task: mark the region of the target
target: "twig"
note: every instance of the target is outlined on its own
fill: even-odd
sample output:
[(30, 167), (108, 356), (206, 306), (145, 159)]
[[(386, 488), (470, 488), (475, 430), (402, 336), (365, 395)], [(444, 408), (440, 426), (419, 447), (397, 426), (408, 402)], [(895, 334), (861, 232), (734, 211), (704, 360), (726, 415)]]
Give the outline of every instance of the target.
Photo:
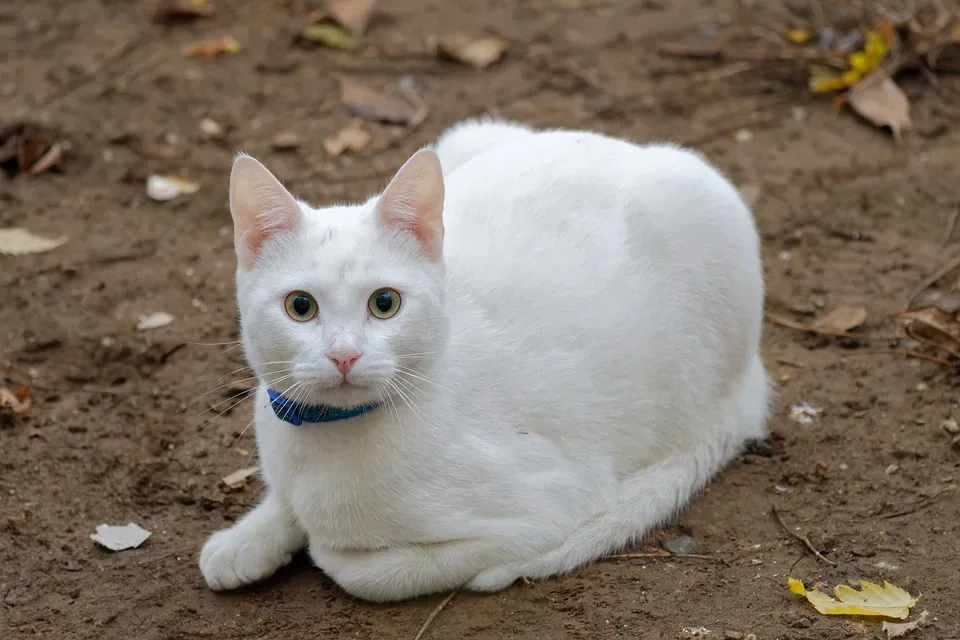
[[(871, 350), (860, 352), (866, 354), (893, 354), (916, 358), (925, 360), (946, 366), (952, 366), (951, 362), (943, 358), (908, 349), (871, 349)], [(850, 355), (856, 355), (855, 353)]]
[(868, 336), (848, 333), (846, 332), (831, 332), (816, 328), (814, 326), (797, 322), (774, 312), (765, 311), (764, 316), (766, 320), (774, 324), (801, 331), (809, 332), (828, 337), (844, 338), (868, 341), (893, 341), (900, 340), (900, 337), (880, 336)]
[(413, 640), (421, 640), (430, 625), (433, 621), (452, 599), (456, 596), (459, 591), (459, 588), (450, 593), (429, 615)]
[(938, 492), (932, 496), (924, 500), (919, 501), (910, 508), (896, 513), (878, 516), (881, 518), (888, 519), (914, 514), (930, 506), (936, 501), (948, 493), (956, 490), (956, 486), (950, 486)]
[(804, 544), (808, 550), (814, 554), (819, 559), (832, 566), (837, 566), (837, 563), (823, 556), (812, 544), (807, 537), (797, 533), (789, 528), (778, 511), (775, 506), (771, 506), (771, 512), (785, 531), (791, 536)]
[(944, 238), (943, 247), (945, 248), (949, 245), (955, 230), (958, 219), (960, 216), (960, 204), (954, 208), (954, 209), (949, 218), (946, 232)]
[(676, 554), (664, 551), (665, 552), (647, 553), (623, 553), (606, 556), (602, 559), (609, 560), (632, 559), (655, 558), (673, 558), (682, 559), (686, 558), (693, 559), (706, 560), (718, 562), (725, 562), (722, 557), (698, 554)]
[(916, 298), (931, 285), (952, 270), (960, 265), (960, 253), (945, 262), (913, 289), (909, 296), (906, 305), (907, 310), (911, 308)]

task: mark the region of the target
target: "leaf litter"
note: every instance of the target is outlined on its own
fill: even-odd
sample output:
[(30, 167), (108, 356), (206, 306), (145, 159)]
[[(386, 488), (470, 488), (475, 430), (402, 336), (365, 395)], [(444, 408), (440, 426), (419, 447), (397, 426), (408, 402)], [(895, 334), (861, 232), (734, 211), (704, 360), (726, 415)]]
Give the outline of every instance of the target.
[(248, 479), (259, 472), (260, 470), (259, 466), (251, 466), (231, 473), (221, 479), (226, 486), (232, 489), (239, 489), (245, 486)]
[(930, 624), (927, 620), (929, 612), (924, 610), (916, 620), (908, 623), (893, 623), (885, 621), (882, 625), (882, 629), (886, 635), (888, 640), (905, 636)]
[(442, 59), (448, 59), (480, 69), (484, 69), (490, 66), (502, 58), (508, 47), (507, 41), (497, 36), (490, 35), (476, 38), (461, 34), (457, 34), (440, 40), (437, 46), (438, 56)]
[(52, 129), (26, 122), (17, 122), (0, 130), (0, 167), (11, 177), (21, 173), (37, 175), (55, 168), (59, 165), (63, 157), (65, 144)]
[(212, 16), (215, 9), (211, 0), (157, 0), (154, 12), (154, 20), (159, 23), (169, 23), (193, 20), (193, 19)]
[(183, 55), (190, 57), (211, 58), (226, 55), (232, 55), (238, 53), (242, 47), (239, 41), (235, 38), (231, 36), (226, 36), (216, 39), (202, 40), (185, 45), (182, 49)]
[(24, 228), (7, 228), (0, 230), (0, 255), (18, 256), (48, 252), (61, 246), (66, 243), (68, 239), (66, 235), (50, 238), (37, 235)]
[(406, 125), (415, 128), (425, 120), (429, 112), (429, 108), (416, 91), (405, 83), (399, 82), (384, 91), (379, 91), (350, 76), (339, 75), (341, 95), (341, 101), (354, 115), (367, 120)]
[(325, 149), (330, 156), (336, 157), (348, 153), (356, 153), (361, 151), (367, 147), (372, 139), (372, 135), (364, 127), (361, 119), (353, 119), (350, 124), (339, 131), (335, 134), (325, 139), (323, 144)]
[(175, 176), (150, 175), (147, 180), (146, 187), (147, 195), (153, 200), (160, 202), (168, 201), (176, 198), (183, 194), (189, 195), (195, 193), (200, 189), (198, 184), (183, 178)]
[(906, 590), (885, 581), (882, 587), (874, 583), (864, 580), (858, 581), (862, 590), (858, 591), (847, 585), (839, 585), (834, 589), (835, 599), (816, 590), (807, 591), (802, 581), (788, 577), (788, 585), (791, 592), (805, 597), (818, 612), (825, 615), (855, 615), (889, 617), (905, 620), (909, 615), (910, 610), (919, 600), (911, 596)]
[(9, 410), (16, 414), (21, 414), (27, 411), (31, 407), (33, 394), (31, 389), (27, 387), (15, 385), (8, 386), (0, 386), (0, 411)]
[(175, 320), (175, 316), (166, 312), (160, 311), (147, 315), (140, 315), (139, 319), (136, 326), (136, 330), (143, 331), (157, 329), (170, 325)]
[(122, 526), (116, 526), (104, 524), (98, 525), (95, 533), (90, 535), (91, 540), (112, 551), (120, 551), (139, 547), (153, 534), (132, 522)]
[(366, 30), (376, 9), (377, 0), (327, 0), (325, 7), (331, 18), (355, 36), (361, 36)]

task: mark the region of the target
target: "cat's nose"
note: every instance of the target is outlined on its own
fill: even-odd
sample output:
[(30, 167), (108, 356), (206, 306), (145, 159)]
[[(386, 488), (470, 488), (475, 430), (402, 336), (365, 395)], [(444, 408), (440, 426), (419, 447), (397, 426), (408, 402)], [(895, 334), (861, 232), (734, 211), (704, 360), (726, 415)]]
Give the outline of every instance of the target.
[(335, 351), (327, 354), (329, 359), (333, 362), (340, 372), (345, 376), (349, 373), (355, 363), (362, 355), (360, 351)]

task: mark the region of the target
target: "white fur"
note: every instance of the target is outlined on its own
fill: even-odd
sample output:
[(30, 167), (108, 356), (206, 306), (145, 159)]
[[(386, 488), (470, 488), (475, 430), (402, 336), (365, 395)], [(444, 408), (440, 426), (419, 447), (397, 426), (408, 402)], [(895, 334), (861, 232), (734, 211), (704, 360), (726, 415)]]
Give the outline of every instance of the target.
[[(763, 437), (768, 401), (768, 382), (758, 354), (763, 295), (758, 239), (752, 217), (734, 187), (695, 153), (670, 146), (639, 146), (588, 132), (539, 132), (483, 121), (448, 132), (437, 144), (445, 178), (443, 260), (432, 260), (409, 234), (377, 224), (377, 198), (360, 205), (315, 209), (301, 203), (302, 217), (296, 229), (269, 238), (252, 269), (238, 269), (237, 286), (246, 354), (263, 383), (256, 396), (255, 426), (267, 492), (263, 502), (231, 529), (211, 536), (200, 556), (201, 570), (212, 589), (229, 589), (267, 577), (304, 545), (317, 565), (352, 595), (385, 602), (460, 587), (481, 591), (501, 590), (520, 578), (546, 579), (618, 551), (676, 514), (749, 439)], [(343, 422), (294, 426), (277, 420), (267, 404), (266, 383), (302, 401), (347, 406), (387, 397), (389, 406)], [(319, 300), (317, 322), (297, 323), (285, 316), (282, 299), (292, 290), (307, 290)], [(365, 309), (368, 295), (386, 285), (403, 293), (400, 313), (388, 320), (372, 319)], [(325, 354), (331, 347), (363, 350), (354, 367), (355, 382), (371, 388), (337, 386), (340, 376)]]

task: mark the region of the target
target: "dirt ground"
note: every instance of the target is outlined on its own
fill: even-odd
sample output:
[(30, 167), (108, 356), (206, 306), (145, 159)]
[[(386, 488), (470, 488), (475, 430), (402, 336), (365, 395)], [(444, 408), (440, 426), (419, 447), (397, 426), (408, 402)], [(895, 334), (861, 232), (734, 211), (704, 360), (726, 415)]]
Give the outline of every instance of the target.
[[(232, 155), (239, 148), (258, 156), (299, 195), (318, 203), (360, 198), (378, 190), (406, 157), (459, 118), (491, 113), (537, 125), (596, 129), (641, 141), (673, 139), (696, 146), (740, 185), (756, 190), (770, 309), (801, 323), (840, 306), (864, 306), (869, 316), (859, 332), (872, 340), (835, 340), (767, 323), (762, 352), (779, 391), (771, 428), (773, 455), (746, 455), (727, 469), (680, 517), (638, 547), (654, 553), (662, 540), (689, 534), (709, 558), (643, 558), (607, 561), (542, 584), (519, 584), (498, 595), (459, 594), (434, 620), (424, 638), (679, 638), (703, 627), (708, 638), (881, 638), (880, 621), (821, 616), (786, 588), (786, 576), (833, 585), (861, 578), (892, 581), (917, 595), (936, 622), (915, 637), (960, 639), (960, 455), (939, 426), (960, 404), (957, 376), (945, 366), (889, 351), (895, 315), (911, 289), (957, 248), (945, 234), (960, 197), (960, 77), (943, 75), (936, 90), (921, 75), (902, 79), (917, 126), (902, 142), (805, 91), (802, 76), (743, 67), (715, 74), (723, 63), (662, 57), (655, 46), (691, 34), (780, 24), (789, 13), (781, 2), (757, 3), (750, 12), (727, 0), (620, 1), (575, 10), (547, 0), (384, 1), (360, 53), (341, 53), (290, 44), (309, 2), (219, 2), (215, 17), (170, 27), (150, 23), (150, 3), (112, 0), (36, 0), (0, 6), (0, 125), (24, 121), (52, 126), (69, 145), (59, 171), (0, 178), (0, 227), (23, 226), (41, 234), (70, 236), (64, 247), (36, 256), (0, 257), (0, 376), (34, 388), (34, 406), (24, 414), (0, 416), (0, 637), (139, 639), (329, 638), (412, 639), (442, 596), (387, 607), (353, 601), (302, 558), (261, 586), (218, 596), (205, 587), (195, 561), (204, 538), (242, 515), (259, 498), (260, 482), (232, 491), (219, 478), (251, 464), (250, 405), (233, 405), (220, 390), (188, 405), (244, 364), (237, 340), (227, 179)], [(345, 72), (378, 86), (412, 75), (431, 113), (415, 131), (372, 123), (372, 145), (353, 157), (329, 158), (322, 141), (349, 121), (333, 76)], [(428, 52), (430, 38), (463, 30), (498, 33), (512, 43), (503, 61), (483, 71), (436, 60)], [(137, 550), (108, 553), (88, 538), (103, 523), (135, 522), (155, 533)], [(146, 198), (143, 178), (151, 173), (180, 173), (201, 184), (198, 193), (161, 204)], [(238, 54), (213, 60), (187, 59), (179, 50), (186, 42), (232, 34), (244, 45)], [(774, 505), (790, 529), (806, 535), (836, 566), (816, 560), (770, 513)], [(177, 320), (160, 330), (136, 331), (138, 315), (171, 312)], [(791, 419), (791, 407), (804, 402), (823, 410), (807, 425)], [(227, 128), (223, 140), (207, 140), (198, 126), (207, 117)], [(301, 136), (299, 149), (280, 151), (271, 144), (281, 131)], [(155, 157), (182, 148), (184, 157)]]

